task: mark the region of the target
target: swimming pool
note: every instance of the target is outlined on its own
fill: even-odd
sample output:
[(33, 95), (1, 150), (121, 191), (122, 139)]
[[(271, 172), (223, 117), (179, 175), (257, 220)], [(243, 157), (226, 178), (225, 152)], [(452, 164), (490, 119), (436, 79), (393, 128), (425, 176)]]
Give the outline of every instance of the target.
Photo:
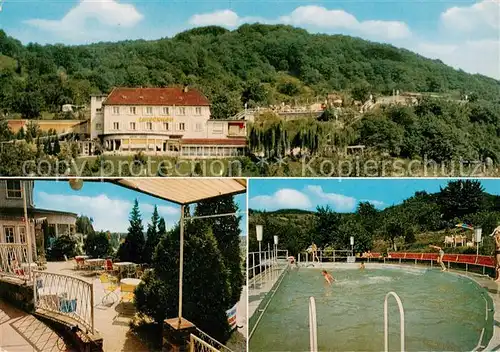
[[(381, 265), (370, 265), (363, 272), (356, 267), (346, 268), (340, 266), (330, 270), (337, 281), (331, 286), (326, 285), (319, 269), (313, 268), (292, 269), (288, 271), (257, 326), (249, 342), (249, 351), (309, 351), (309, 333), (308, 304), (310, 296), (314, 296), (316, 301), (318, 338), (318, 351), (381, 351), (384, 347), (384, 329), (383, 307), (385, 295), (390, 291), (396, 292), (402, 300), (405, 312), (406, 351), (422, 351), (437, 350), (456, 351), (473, 350), (478, 344), (486, 346), (493, 333), (493, 304), (487, 292), (472, 280), (455, 274), (441, 272), (437, 269), (418, 269)], [(390, 297), (389, 304), (389, 350), (398, 350), (400, 341), (399, 311), (396, 302)]]

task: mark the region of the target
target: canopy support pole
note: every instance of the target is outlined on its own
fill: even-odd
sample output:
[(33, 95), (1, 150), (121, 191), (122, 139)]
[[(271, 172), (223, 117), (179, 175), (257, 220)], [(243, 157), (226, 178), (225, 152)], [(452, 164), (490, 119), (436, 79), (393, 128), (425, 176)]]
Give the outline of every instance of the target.
[(184, 253), (183, 249), (184, 243), (184, 212), (185, 206), (181, 204), (180, 227), (180, 246), (179, 269), (179, 300), (178, 307), (179, 305), (178, 312), (178, 328), (180, 328), (182, 320), (182, 309), (183, 285), (182, 287), (183, 281), (183, 259)]

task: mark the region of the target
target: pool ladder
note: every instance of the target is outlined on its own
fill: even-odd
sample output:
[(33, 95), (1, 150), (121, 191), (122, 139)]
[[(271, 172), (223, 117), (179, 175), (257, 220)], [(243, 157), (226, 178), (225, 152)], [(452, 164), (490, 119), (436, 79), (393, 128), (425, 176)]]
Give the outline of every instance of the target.
[[(402, 302), (400, 298), (396, 293), (392, 291), (386, 294), (384, 304), (384, 351), (388, 352), (388, 298), (393, 295), (398, 305), (400, 316), (400, 344), (401, 352), (405, 352), (405, 347), (404, 310)], [(315, 299), (311, 296), (309, 300), (309, 316), (310, 338), (310, 352), (318, 352), (317, 343), (317, 327), (316, 312)]]
[(311, 296), (309, 300), (309, 316), (310, 338), (310, 351), (312, 352), (316, 352), (318, 351), (317, 346), (317, 329), (316, 310), (315, 301), (314, 297)]
[(400, 298), (396, 293), (391, 291), (392, 292), (387, 293), (385, 297), (384, 306), (384, 352), (388, 352), (388, 298), (393, 295), (398, 305), (400, 316), (400, 346), (401, 352), (405, 352), (405, 331), (404, 314), (404, 310), (402, 302)]

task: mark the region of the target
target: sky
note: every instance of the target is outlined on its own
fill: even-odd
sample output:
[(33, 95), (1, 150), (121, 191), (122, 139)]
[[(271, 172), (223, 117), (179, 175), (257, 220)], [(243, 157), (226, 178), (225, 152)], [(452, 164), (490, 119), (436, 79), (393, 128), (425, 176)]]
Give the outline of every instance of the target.
[(23, 42), (79, 44), (101, 41), (112, 41), (130, 39), (155, 39), (172, 36), (186, 29), (206, 25), (219, 25), (233, 30), (244, 23), (283, 23), (306, 29), (312, 33), (343, 34), (352, 35), (379, 42), (384, 42), (408, 49), (430, 58), (440, 59), (447, 64), (471, 73), (480, 73), (500, 80), (500, 0), (473, 1), (469, 0), (323, 0), (319, 1), (305, 0), (233, 0), (229, 1), (211, 0), (50, 0), (0, 0), (4, 4), (0, 13), (0, 28)]
[[(157, 205), (160, 216), (164, 217), (167, 228), (171, 228), (179, 221), (180, 211), (180, 206), (148, 195), (106, 182), (84, 182), (82, 189), (78, 191), (72, 190), (67, 181), (44, 181), (36, 180), (34, 188), (34, 201), (37, 208), (70, 212), (90, 217), (94, 220), (93, 225), (95, 230), (126, 233), (129, 225), (129, 214), (137, 197), (142, 217), (145, 232), (152, 215), (155, 205)], [(246, 194), (234, 196), (241, 212), (246, 210)], [(240, 222), (241, 235), (246, 235), (246, 213)]]
[[(397, 179), (259, 179), (251, 179), (248, 187), (249, 195), (249, 209), (271, 211), (279, 209), (294, 209), (315, 210), (318, 205), (323, 206), (329, 205), (335, 212), (353, 212), (359, 203), (368, 201), (381, 210), (390, 206), (400, 204), (404, 200), (414, 195), (416, 191), (426, 191), (430, 193), (436, 193), (450, 181), (445, 179), (402, 179)], [(487, 193), (500, 195), (500, 180), (482, 179), (481, 183)]]

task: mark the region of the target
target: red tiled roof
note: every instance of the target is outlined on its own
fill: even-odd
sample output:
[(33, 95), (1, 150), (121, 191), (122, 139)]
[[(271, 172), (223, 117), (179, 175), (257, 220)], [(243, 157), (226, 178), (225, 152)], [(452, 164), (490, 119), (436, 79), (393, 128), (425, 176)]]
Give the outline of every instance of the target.
[(236, 138), (234, 139), (181, 139), (181, 144), (188, 145), (208, 145), (219, 146), (217, 145), (224, 146), (230, 145), (233, 146), (246, 146), (246, 139), (244, 138)]
[(210, 106), (209, 102), (207, 98), (197, 90), (189, 88), (186, 93), (183, 88), (177, 87), (170, 87), (168, 88), (114, 88), (113, 90), (106, 99), (103, 104), (108, 105), (138, 105), (183, 106)]

